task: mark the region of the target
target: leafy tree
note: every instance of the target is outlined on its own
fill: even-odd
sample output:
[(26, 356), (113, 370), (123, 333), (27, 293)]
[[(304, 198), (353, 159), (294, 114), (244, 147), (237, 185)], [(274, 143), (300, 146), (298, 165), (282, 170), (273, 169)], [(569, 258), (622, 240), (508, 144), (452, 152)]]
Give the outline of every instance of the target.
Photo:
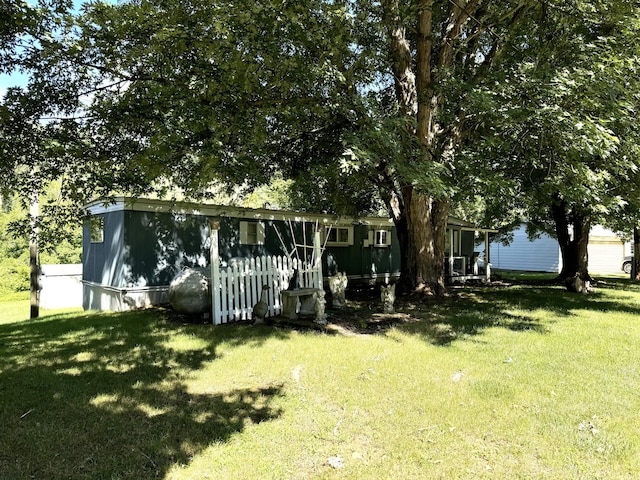
[(42, 76), (58, 71), (57, 78), (64, 78), (62, 66), (74, 65), (73, 81), (93, 97), (86, 108), (88, 137), (99, 141), (83, 157), (90, 163), (112, 162), (114, 175), (127, 174), (149, 185), (161, 178), (195, 196), (203, 195), (212, 179), (233, 184), (259, 185), (278, 173), (316, 187), (302, 189), (309, 205), (349, 211), (374, 208), (378, 192), (396, 220), (403, 254), (403, 285), (422, 291), (440, 293), (444, 288), (444, 242), (448, 212), (460, 181), (455, 175), (457, 153), (467, 137), (465, 108), (474, 102), (474, 92), (494, 69), (535, 2), (503, 1), (484, 6), (480, 2), (420, 1), (405, 5), (395, 1), (371, 2), (324, 1), (282, 2), (229, 2), (152, 0), (114, 5), (92, 4), (78, 22), (77, 34), (48, 47), (40, 71)]
[(392, 210), (404, 252), (403, 264), (407, 266), (401, 279), (404, 286), (419, 291), (440, 294), (444, 288), (445, 230), (452, 203), (458, 196), (466, 196), (465, 188), (472, 183), (473, 176), (460, 174), (462, 151), (476, 139), (475, 130), (487, 105), (486, 99), (496, 81), (509, 79), (510, 52), (522, 41), (523, 24), (538, 2), (512, 1), (484, 3), (473, 0), (459, 2), (422, 0), (408, 4), (391, 0), (384, 0), (377, 11), (388, 48), (386, 63), (392, 79), (395, 93), (394, 109), (384, 132), (394, 131), (395, 142), (394, 155), (376, 154), (381, 181), (385, 183), (386, 197)]
[[(38, 244), (43, 241), (52, 247), (70, 236), (65, 235), (69, 229), (60, 226), (60, 215), (48, 215), (52, 210), (58, 212), (69, 212), (69, 205), (52, 202), (44, 207), (44, 215), (38, 215), (38, 198), (50, 181), (64, 178), (64, 173), (73, 171), (69, 162), (71, 139), (77, 138), (77, 125), (70, 121), (66, 125), (44, 122), (43, 117), (52, 112), (62, 112), (69, 109), (74, 97), (66, 88), (53, 88), (36, 76), (32, 80), (32, 87), (28, 92), (20, 88), (12, 88), (2, 97), (0, 105), (0, 195), (5, 199), (17, 194), (18, 206), (30, 205), (28, 213), (19, 221), (8, 224), (7, 229), (25, 232), (29, 241), (29, 260), (31, 303), (31, 317), (37, 317), (39, 312), (37, 292), (38, 264)], [(40, 0), (34, 6), (20, 0), (16, 2), (1, 2), (0, 7), (0, 72), (28, 71), (32, 73), (34, 64), (44, 46), (54, 41), (54, 36), (64, 31), (64, 21), (72, 2), (64, 0)], [(58, 228), (50, 228), (46, 231), (49, 235), (39, 236), (40, 227), (51, 219)]]
[[(0, 14), (3, 20), (0, 24), (0, 72), (7, 73), (22, 71), (32, 75), (29, 87), (12, 87), (0, 100), (0, 195), (26, 208), (33, 198), (44, 192), (52, 181), (62, 180), (66, 186), (65, 177), (76, 170), (74, 144), (79, 136), (78, 125), (73, 122), (55, 122), (50, 116), (75, 111), (78, 103), (71, 85), (60, 79), (57, 85), (48, 83), (42, 76), (33, 75), (46, 45), (54, 43), (68, 31), (67, 23), (70, 18), (67, 13), (73, 3), (68, 0), (41, 0), (31, 4), (21, 0), (0, 3)], [(72, 209), (68, 203), (50, 200), (43, 208), (42, 222), (51, 222), (55, 225), (63, 225)], [(53, 228), (44, 230), (43, 242), (53, 245), (64, 238), (64, 227), (55, 232)], [(29, 230), (30, 221), (28, 213), (23, 219), (11, 223), (9, 227), (25, 233)], [(62, 218), (57, 211), (65, 213)]]
[(576, 3), (560, 6), (546, 1), (535, 19), (529, 38), (534, 48), (530, 53), (530, 60), (519, 63), (517, 82), (505, 84), (496, 92), (501, 106), (493, 117), (493, 141), (480, 144), (479, 154), (496, 159), (496, 173), (511, 179), (511, 196), (488, 196), (489, 213), (500, 215), (504, 210), (506, 198), (512, 198), (511, 211), (528, 219), (533, 231), (545, 231), (558, 238), (563, 258), (563, 268), (560, 279), (578, 275), (589, 278), (587, 246), (591, 227), (594, 223), (613, 224), (626, 205), (637, 204), (637, 193), (628, 187), (630, 175), (637, 169), (637, 156), (630, 153), (638, 139), (632, 119), (637, 108), (637, 83), (638, 51), (634, 40), (637, 36), (637, 23), (633, 22), (638, 5), (631, 2), (621, 6), (618, 2)]
[(78, 129), (64, 143), (81, 161), (64, 163), (74, 169), (66, 172), (66, 195), (78, 201), (90, 194), (108, 197), (113, 192), (173, 194), (176, 188), (191, 198), (215, 197), (215, 185), (227, 184), (230, 190), (245, 190), (266, 184), (279, 177), (291, 179), (292, 206), (357, 214), (375, 208), (376, 191), (368, 182), (351, 182), (337, 166), (344, 148), (343, 135), (359, 127), (355, 124), (361, 110), (358, 89), (370, 84), (374, 75), (365, 55), (352, 48), (355, 20), (347, 2), (240, 2), (236, 4), (198, 0), (183, 2), (153, 0), (114, 5), (99, 3), (88, 5), (85, 14), (62, 26), (63, 32), (31, 56), (30, 68), (35, 72), (29, 95), (54, 106), (49, 119), (58, 129)]
[[(2, 261), (0, 268), (0, 298), (9, 299), (29, 291), (30, 287), (29, 278), (30, 265), (29, 250), (29, 235), (16, 230), (16, 226), (22, 224), (29, 215), (28, 210), (23, 207), (17, 195), (3, 197), (0, 215), (0, 257)], [(47, 244), (38, 254), (40, 264), (77, 263), (81, 261), (81, 226), (75, 222), (66, 226), (63, 231), (58, 229), (61, 238)], [(47, 187), (40, 200), (43, 205), (51, 202), (61, 202), (59, 186), (54, 183)]]
[[(36, 129), (37, 148), (27, 142), (19, 149), (45, 152), (42, 164), (52, 166), (51, 173), (64, 178), (65, 194), (78, 201), (91, 193), (103, 196), (119, 191), (167, 193), (176, 186), (192, 197), (207, 197), (212, 182), (253, 188), (280, 177), (292, 181), (298, 205), (348, 213), (376, 209), (380, 198), (396, 222), (402, 253), (402, 286), (415, 291), (440, 294), (444, 291), (445, 232), (448, 214), (455, 202), (472, 200), (491, 191), (498, 192), (483, 201), (491, 213), (499, 194), (504, 217), (507, 200), (512, 211), (547, 220), (553, 198), (558, 222), (586, 225), (594, 216), (579, 201), (588, 192), (609, 192), (620, 180), (623, 164), (611, 162), (620, 142), (611, 124), (620, 114), (608, 115), (604, 82), (590, 82), (594, 68), (590, 53), (596, 51), (624, 60), (609, 42), (630, 13), (615, 2), (507, 0), (483, 2), (477, 0), (351, 1), (320, 0), (248, 2), (142, 0), (114, 5), (92, 2), (78, 18), (63, 17), (57, 35), (44, 37), (24, 62), (35, 74), (28, 94), (15, 101), (10, 114), (19, 118), (33, 104), (50, 115), (49, 123)], [(623, 201), (607, 196), (600, 209), (611, 211)], [(594, 95), (576, 103), (577, 93), (591, 87)], [(13, 164), (7, 174), (20, 170)]]

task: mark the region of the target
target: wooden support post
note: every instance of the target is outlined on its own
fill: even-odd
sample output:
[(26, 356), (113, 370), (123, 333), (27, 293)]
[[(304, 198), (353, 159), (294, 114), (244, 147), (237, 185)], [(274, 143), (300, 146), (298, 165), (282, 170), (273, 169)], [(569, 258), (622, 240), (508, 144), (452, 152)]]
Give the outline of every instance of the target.
[(38, 217), (39, 213), (38, 194), (37, 188), (31, 195), (30, 204), (30, 229), (29, 242), (30, 264), (30, 319), (39, 318), (39, 276), (38, 253)]
[(313, 267), (314, 273), (316, 276), (316, 284), (313, 286), (318, 289), (323, 289), (322, 259), (321, 237), (319, 228), (316, 228), (314, 232), (313, 241), (313, 260), (314, 258)]
[(449, 264), (449, 274), (452, 278), (454, 275), (454, 252), (455, 248), (454, 243), (455, 236), (454, 235), (454, 231), (452, 227), (450, 227), (449, 230), (450, 240), (449, 242), (450, 246), (449, 250), (449, 256), (448, 260)]
[(489, 232), (485, 231), (485, 237), (484, 241), (485, 247), (484, 257), (485, 271), (486, 281), (489, 282), (490, 280), (490, 255), (489, 250), (490, 252), (489, 241)]
[(220, 222), (211, 220), (209, 221), (210, 233), (210, 257), (211, 279), (212, 311), (212, 316), (213, 324), (216, 325), (222, 323), (221, 318), (222, 314), (221, 305), (220, 263), (219, 252), (219, 236)]

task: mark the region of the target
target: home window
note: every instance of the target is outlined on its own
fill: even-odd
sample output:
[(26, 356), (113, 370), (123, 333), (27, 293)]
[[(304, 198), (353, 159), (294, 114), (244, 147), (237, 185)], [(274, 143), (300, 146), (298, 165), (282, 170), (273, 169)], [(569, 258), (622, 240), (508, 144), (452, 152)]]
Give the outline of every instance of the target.
[(391, 245), (391, 232), (388, 230), (376, 230), (374, 238), (374, 245), (377, 247), (385, 247)]
[(90, 235), (91, 243), (104, 243), (104, 217), (100, 216), (90, 218)]
[(264, 224), (261, 222), (251, 222), (241, 221), (240, 224), (240, 243), (247, 245), (260, 245), (264, 244), (265, 237)]
[(353, 227), (333, 227), (326, 231), (326, 244), (336, 246), (348, 246), (353, 244)]

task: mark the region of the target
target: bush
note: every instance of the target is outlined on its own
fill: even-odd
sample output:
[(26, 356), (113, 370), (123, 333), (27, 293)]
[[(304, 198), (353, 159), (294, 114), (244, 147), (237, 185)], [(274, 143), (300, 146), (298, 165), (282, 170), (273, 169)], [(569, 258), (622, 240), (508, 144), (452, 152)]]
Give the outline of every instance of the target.
[(9, 258), (4, 260), (0, 267), (0, 295), (3, 297), (12, 292), (28, 292), (30, 289), (30, 268), (27, 262), (20, 258), (17, 259)]
[[(4, 198), (4, 202), (0, 202), (0, 242), (0, 257), (3, 261), (0, 265), (0, 299), (6, 300), (10, 297), (23, 295), (30, 290), (29, 243), (28, 235), (15, 233), (11, 231), (10, 225), (25, 219), (26, 212), (20, 206), (19, 202), (8, 201)], [(80, 224), (69, 227), (69, 235), (56, 231), (60, 234), (57, 238), (49, 233), (49, 238), (55, 238), (55, 244), (48, 249), (41, 248), (40, 255), (40, 263), (45, 264), (70, 263), (81, 263), (81, 244), (82, 230)], [(41, 240), (44, 234), (41, 230)]]

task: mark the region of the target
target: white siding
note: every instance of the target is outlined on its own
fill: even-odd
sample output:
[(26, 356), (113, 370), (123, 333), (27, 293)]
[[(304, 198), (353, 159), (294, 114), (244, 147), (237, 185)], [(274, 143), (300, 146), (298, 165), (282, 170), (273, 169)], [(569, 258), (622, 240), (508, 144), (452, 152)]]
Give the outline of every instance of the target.
[[(491, 242), (490, 247), (490, 262), (493, 269), (535, 271), (559, 273), (562, 267), (562, 260), (559, 245), (555, 239), (545, 234), (532, 241), (527, 238), (525, 224), (523, 224), (513, 232), (513, 240), (507, 247), (498, 242)], [(629, 247), (615, 233), (600, 226), (594, 226), (590, 233), (590, 240), (588, 248), (589, 256), (589, 271), (593, 273), (619, 273), (624, 255), (629, 251)]]
[(538, 238), (531, 241), (527, 237), (525, 225), (523, 224), (513, 231), (513, 240), (510, 244), (506, 246), (498, 242), (492, 242), (490, 245), (490, 261), (492, 268), (497, 269), (548, 272), (560, 272), (562, 264), (560, 250), (559, 246), (556, 240), (545, 234), (543, 234)]
[(589, 271), (593, 273), (620, 273), (624, 254), (624, 245), (621, 241), (615, 242), (602, 242), (592, 243), (591, 240), (588, 246), (589, 264)]

